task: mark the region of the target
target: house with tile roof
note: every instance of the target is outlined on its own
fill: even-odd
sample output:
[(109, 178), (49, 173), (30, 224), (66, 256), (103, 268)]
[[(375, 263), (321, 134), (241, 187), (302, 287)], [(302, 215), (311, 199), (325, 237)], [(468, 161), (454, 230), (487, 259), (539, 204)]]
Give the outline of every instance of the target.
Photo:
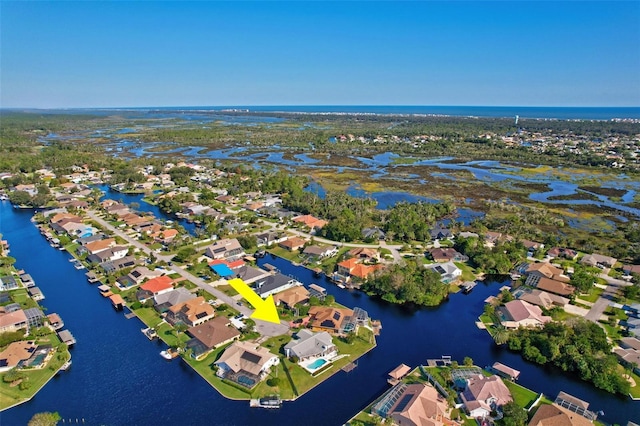
[(218, 316), (202, 324), (190, 328), (185, 332), (193, 338), (186, 342), (187, 349), (192, 349), (192, 357), (197, 359), (207, 355), (211, 351), (238, 338), (241, 334), (236, 328), (231, 326), (229, 319), (223, 316)]
[(140, 287), (136, 294), (138, 300), (143, 301), (150, 298), (173, 290), (173, 279), (168, 276), (164, 275), (149, 280), (140, 286)]
[(20, 362), (28, 360), (31, 357), (38, 347), (34, 341), (17, 341), (9, 344), (0, 354), (0, 372), (6, 372), (17, 366)]
[(244, 250), (236, 238), (231, 239), (221, 239), (208, 246), (205, 251), (205, 256), (215, 260), (218, 259), (235, 260), (245, 256)]
[(332, 343), (332, 336), (327, 332), (321, 332), (315, 333), (306, 329), (302, 329), (296, 333), (296, 338), (285, 345), (284, 349), (286, 357), (296, 357), (301, 361), (313, 358), (321, 357), (325, 356), (329, 357), (337, 355), (338, 351), (336, 346)]
[(554, 247), (547, 251), (547, 256), (554, 258), (564, 258), (570, 260), (575, 260), (578, 256), (578, 252), (574, 250), (567, 248), (558, 247)]
[(382, 398), (373, 406), (372, 412), (387, 420), (385, 421), (394, 425), (429, 426), (441, 426), (454, 424), (449, 417), (451, 411), (445, 398), (441, 396), (435, 388), (429, 384), (423, 383), (408, 384), (398, 383), (384, 394)]
[(584, 256), (580, 259), (580, 263), (590, 266), (604, 268), (610, 268), (614, 266), (617, 261), (618, 260), (610, 256), (601, 255), (596, 253), (588, 254)]
[(302, 215), (292, 219), (294, 222), (299, 223), (313, 230), (317, 230), (321, 229), (329, 223), (324, 220), (315, 217), (311, 215)]
[(15, 310), (7, 312), (6, 307), (0, 308), (0, 333), (7, 332), (14, 332), (19, 330), (24, 329), (27, 335), (29, 331), (28, 319), (24, 311), (19, 308)]
[(154, 309), (161, 314), (166, 312), (172, 307), (193, 299), (197, 297), (196, 294), (192, 293), (187, 289), (183, 287), (179, 287), (177, 288), (157, 295), (153, 297), (154, 303)]
[(525, 274), (529, 277), (533, 276), (534, 277), (554, 279), (565, 282), (569, 281), (568, 277), (564, 276), (564, 270), (555, 266), (550, 263), (546, 262), (537, 262), (528, 265), (524, 271)]
[(527, 426), (593, 426), (593, 422), (584, 417), (557, 404), (553, 403), (554, 404), (541, 404), (529, 422)]
[(113, 247), (116, 246), (116, 242), (115, 238), (107, 238), (101, 240), (93, 241), (88, 243), (83, 246), (78, 247), (77, 251), (79, 255), (85, 253), (90, 254), (95, 254)]
[(535, 286), (539, 290), (545, 291), (551, 293), (561, 296), (568, 297), (575, 293), (576, 288), (570, 284), (553, 279), (550, 279), (545, 277), (531, 276), (526, 280), (526, 284), (530, 286)]
[(226, 348), (218, 360), (214, 364), (218, 366), (217, 375), (222, 378), (233, 381), (245, 387), (252, 388), (269, 373), (271, 367), (279, 364), (279, 357), (268, 350), (254, 342), (248, 341), (236, 341)]
[(361, 259), (355, 258), (349, 258), (338, 263), (336, 273), (339, 277), (345, 281), (349, 281), (354, 278), (364, 281), (377, 270), (383, 269), (383, 264), (374, 264), (372, 265), (363, 263)]
[(548, 310), (556, 306), (563, 307), (571, 301), (567, 298), (551, 293), (538, 289), (525, 289), (518, 295), (518, 299), (541, 307)]
[(465, 390), (460, 394), (460, 398), (469, 416), (475, 418), (484, 418), (489, 416), (493, 410), (502, 406), (513, 400), (511, 393), (504, 383), (501, 378), (495, 375), (488, 377), (478, 375), (468, 379), (466, 385)]
[(348, 323), (353, 320), (354, 311), (347, 308), (337, 308), (326, 306), (312, 306), (309, 310), (309, 320), (308, 325), (312, 331), (326, 331), (335, 335), (343, 334)]
[(278, 243), (278, 246), (287, 250), (290, 251), (300, 250), (308, 241), (297, 236), (293, 236), (286, 239)]
[(215, 314), (215, 309), (201, 296), (197, 297), (175, 305), (169, 308), (165, 319), (170, 324), (175, 326), (176, 324), (181, 323), (191, 327), (199, 325), (213, 318)]
[(553, 319), (548, 316), (543, 316), (541, 308), (521, 300), (512, 300), (499, 309), (503, 316), (501, 323), (504, 327), (512, 329), (522, 327), (540, 327)]
[(308, 303), (310, 296), (310, 292), (303, 286), (295, 286), (273, 295), (273, 299), (276, 305), (277, 306), (284, 305), (290, 309), (293, 309), (296, 305), (301, 304)]

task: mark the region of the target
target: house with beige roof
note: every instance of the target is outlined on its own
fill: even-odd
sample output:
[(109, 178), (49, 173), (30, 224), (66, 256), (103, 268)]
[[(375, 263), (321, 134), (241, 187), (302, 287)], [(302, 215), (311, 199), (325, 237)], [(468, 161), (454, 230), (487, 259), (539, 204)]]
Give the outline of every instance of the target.
[(294, 236), (282, 241), (278, 243), (278, 246), (287, 250), (290, 251), (300, 250), (307, 242), (305, 239), (295, 236)]
[(303, 286), (295, 286), (273, 295), (274, 302), (278, 307), (282, 304), (286, 306), (290, 309), (294, 308), (296, 305), (301, 304), (307, 303), (309, 301), (310, 295), (309, 291)]
[(604, 268), (610, 268), (614, 266), (617, 261), (614, 257), (607, 256), (594, 253), (592, 254), (588, 254), (584, 256), (580, 261), (580, 263), (590, 266)]
[(548, 316), (543, 316), (541, 308), (521, 300), (512, 300), (499, 309), (503, 317), (501, 323), (505, 328), (534, 327), (542, 327), (545, 323), (549, 322), (553, 319)]
[(546, 262), (539, 262), (535, 263), (529, 264), (524, 273), (529, 277), (533, 277), (554, 279), (559, 280), (564, 282), (568, 282), (569, 278), (564, 275), (564, 270), (555, 266), (550, 263)]
[(586, 418), (574, 412), (553, 403), (554, 404), (541, 404), (529, 422), (527, 426), (593, 426), (593, 423)]
[(311, 215), (304, 215), (293, 218), (293, 222), (300, 223), (309, 228), (313, 231), (321, 229), (329, 223), (324, 220), (315, 217)]
[(88, 243), (83, 246), (78, 247), (77, 251), (79, 255), (85, 253), (90, 254), (95, 254), (113, 247), (116, 246), (116, 242), (115, 238), (107, 238), (101, 240), (93, 241)]
[(37, 346), (34, 341), (17, 341), (8, 345), (6, 349), (0, 352), (0, 372), (8, 371), (17, 366), (21, 361), (25, 361), (29, 359), (37, 349)]
[(383, 396), (372, 408), (372, 412), (385, 419), (387, 423), (395, 425), (428, 426), (441, 426), (453, 424), (450, 418), (451, 411), (445, 398), (441, 396), (435, 388), (429, 384), (421, 383), (411, 384), (399, 383), (389, 390)]
[(27, 317), (25, 313), (22, 309), (13, 310), (9, 312), (6, 311), (6, 307), (2, 307), (0, 310), (0, 333), (7, 332), (14, 332), (22, 329), (26, 330), (25, 331), (27, 335), (29, 331), (29, 322)]
[(231, 239), (221, 239), (208, 246), (205, 251), (205, 256), (215, 260), (218, 259), (235, 260), (245, 255), (244, 250), (236, 238)]
[(336, 308), (325, 306), (312, 306), (309, 311), (309, 327), (314, 331), (326, 331), (333, 334), (344, 334), (347, 325), (353, 318), (354, 313), (353, 310), (345, 308)]
[(469, 416), (475, 418), (484, 418), (489, 416), (492, 411), (512, 401), (513, 399), (509, 390), (504, 383), (501, 378), (495, 375), (488, 377), (479, 375), (469, 378), (467, 381), (465, 390), (460, 394), (460, 398)]
[(543, 277), (538, 277), (534, 276), (526, 281), (527, 285), (534, 286), (539, 290), (544, 291), (555, 294), (561, 296), (570, 296), (575, 293), (576, 289), (573, 285), (560, 281)]
[(222, 378), (232, 381), (248, 388), (252, 388), (268, 374), (271, 367), (279, 364), (279, 357), (263, 347), (254, 342), (248, 341), (236, 341), (226, 348), (218, 360), (214, 363), (218, 368), (216, 375)]
[(180, 323), (193, 327), (201, 324), (214, 317), (215, 313), (214, 308), (201, 296), (197, 297), (173, 306), (167, 311), (166, 321), (172, 325)]
[(518, 295), (518, 299), (541, 307), (548, 310), (556, 306), (563, 307), (571, 301), (567, 298), (554, 294), (538, 289), (526, 289)]

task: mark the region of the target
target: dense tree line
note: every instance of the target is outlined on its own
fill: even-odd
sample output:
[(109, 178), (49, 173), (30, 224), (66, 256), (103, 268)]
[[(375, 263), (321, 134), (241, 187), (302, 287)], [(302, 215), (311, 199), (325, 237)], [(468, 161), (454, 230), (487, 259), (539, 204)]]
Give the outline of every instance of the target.
[(384, 229), (389, 236), (396, 240), (408, 242), (417, 240), (420, 241), (427, 241), (431, 240), (430, 232), (433, 228), (437, 219), (441, 218), (454, 212), (456, 207), (449, 203), (428, 203), (424, 202), (412, 203), (402, 202), (395, 205), (389, 212), (384, 225)]
[(619, 371), (616, 356), (611, 353), (611, 345), (607, 339), (606, 333), (598, 324), (581, 319), (577, 319), (567, 322), (548, 322), (542, 329), (521, 328), (512, 332), (509, 337), (507, 342), (509, 349), (521, 352), (523, 358), (542, 365), (551, 364), (565, 371), (575, 372), (581, 379), (591, 382), (597, 387), (612, 393), (628, 394), (630, 386), (628, 382)]
[(376, 295), (391, 303), (411, 303), (416, 305), (433, 306), (438, 305), (448, 297), (449, 286), (441, 282), (439, 274), (427, 268), (417, 260), (409, 260), (403, 265), (395, 264), (384, 270), (377, 272), (361, 285), (361, 289), (371, 295)]
[(511, 241), (499, 242), (493, 247), (488, 247), (478, 238), (473, 237), (467, 238), (457, 237), (454, 246), (456, 250), (468, 256), (470, 265), (489, 274), (508, 274), (516, 263), (526, 259), (526, 249), (522, 243), (518, 241)]

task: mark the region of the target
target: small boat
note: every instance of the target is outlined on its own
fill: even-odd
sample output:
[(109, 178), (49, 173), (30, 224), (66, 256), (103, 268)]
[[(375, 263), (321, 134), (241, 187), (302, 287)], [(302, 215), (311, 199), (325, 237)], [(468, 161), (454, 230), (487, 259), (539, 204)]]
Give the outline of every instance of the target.
[(79, 262), (75, 262), (74, 265), (75, 269), (80, 270), (85, 269), (85, 267), (82, 263), (78, 261)]
[(72, 363), (71, 359), (68, 360), (68, 361), (63, 364), (60, 368), (61, 371), (66, 371), (70, 367)]
[(466, 282), (461, 286), (462, 288), (463, 293), (467, 294), (471, 292), (472, 290), (477, 284), (476, 282)]
[(250, 399), (250, 407), (255, 408), (278, 409), (282, 407), (282, 400), (276, 395), (274, 396), (268, 396), (263, 398), (257, 399)]
[(152, 340), (158, 337), (156, 330), (153, 328), (144, 328), (140, 331), (150, 340)]
[(170, 348), (171, 349), (164, 350), (160, 352), (160, 354), (163, 358), (167, 360), (171, 360), (179, 355), (179, 350), (175, 350)]

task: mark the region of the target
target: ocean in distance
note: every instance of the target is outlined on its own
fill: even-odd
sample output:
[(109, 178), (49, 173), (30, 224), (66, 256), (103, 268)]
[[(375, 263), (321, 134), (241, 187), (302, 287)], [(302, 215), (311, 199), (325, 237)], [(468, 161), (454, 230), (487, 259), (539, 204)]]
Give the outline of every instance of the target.
[(501, 118), (518, 116), (523, 119), (594, 120), (631, 119), (640, 119), (640, 107), (541, 107), (519, 106), (421, 106), (379, 105), (296, 105), (254, 106), (195, 106), (108, 108), (88, 108), (45, 110), (39, 110), (21, 109), (29, 111), (45, 111), (71, 113), (93, 113), (110, 114), (114, 111), (153, 112), (185, 111), (194, 112), (218, 112), (234, 110), (253, 112), (321, 113), (342, 114), (383, 114), (406, 115), (434, 115), (468, 117), (484, 117)]

